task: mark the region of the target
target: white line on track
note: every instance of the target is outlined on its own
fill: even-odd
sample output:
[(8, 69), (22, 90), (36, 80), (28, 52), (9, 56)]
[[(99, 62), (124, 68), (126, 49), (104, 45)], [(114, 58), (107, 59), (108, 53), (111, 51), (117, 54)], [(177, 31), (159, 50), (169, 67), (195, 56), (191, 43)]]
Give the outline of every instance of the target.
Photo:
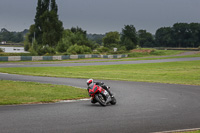
[(86, 98), (84, 99), (72, 100), (62, 100), (56, 103), (64, 103), (73, 102), (82, 101), (86, 101), (90, 100), (90, 98)]

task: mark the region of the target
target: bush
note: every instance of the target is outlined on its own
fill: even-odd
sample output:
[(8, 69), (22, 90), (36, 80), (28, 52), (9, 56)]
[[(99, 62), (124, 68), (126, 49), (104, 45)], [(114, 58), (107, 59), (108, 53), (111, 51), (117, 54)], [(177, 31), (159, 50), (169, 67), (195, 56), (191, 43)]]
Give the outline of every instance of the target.
[(56, 50), (61, 53), (63, 53), (67, 51), (67, 50), (72, 44), (73, 43), (69, 42), (70, 41), (65, 38), (63, 38), (60, 42), (59, 40), (58, 46), (57, 44)]
[(33, 56), (37, 56), (39, 54), (31, 47), (29, 50), (30, 54)]
[(32, 54), (30, 53), (0, 53), (0, 56), (32, 56)]
[(146, 53), (142, 53), (134, 52), (132, 53), (128, 53), (128, 57), (142, 57), (150, 54)]
[(127, 53), (126, 48), (127, 47), (124, 46), (120, 47), (116, 47), (118, 48), (116, 52), (113, 51), (109, 53), (112, 54), (123, 54)]
[(82, 46), (80, 46), (76, 44), (71, 46), (70, 46), (68, 50), (67, 51), (68, 54), (88, 54), (92, 52), (91, 48), (88, 47), (84, 45)]
[(124, 46), (122, 46), (118, 48), (119, 51), (123, 50), (121, 51), (126, 51), (126, 47)]
[(27, 51), (30, 49), (30, 44), (26, 43), (24, 46), (24, 50)]
[(152, 50), (154, 51), (150, 52), (151, 55), (163, 55), (165, 53), (162, 51), (156, 50)]
[(28, 48), (28, 50), (31, 54), (31, 55), (35, 56), (38, 55), (38, 52), (37, 52), (40, 48), (37, 42), (38, 41), (34, 41), (32, 45), (31, 47), (31, 45), (27, 43), (26, 45), (25, 43), (25, 49), (27, 50)]
[(30, 54), (35, 56), (38, 55), (52, 55), (56, 54), (56, 52), (55, 48), (49, 47), (48, 45), (46, 46), (42, 46), (37, 43), (37, 41), (34, 41), (33, 45), (32, 45), (30, 49), (29, 47), (29, 52), (32, 53)]
[(110, 49), (106, 47), (101, 47), (96, 50), (101, 53), (106, 53), (110, 51)]
[(4, 52), (3, 49), (0, 48), (0, 52)]
[(38, 55), (52, 55), (56, 54), (56, 50), (54, 48), (47, 46), (45, 46), (43, 47), (37, 51)]
[(91, 53), (94, 54), (101, 54), (99, 51), (95, 50)]
[(127, 53), (127, 51), (121, 50), (115, 52), (113, 51), (108, 53), (113, 54), (123, 54)]

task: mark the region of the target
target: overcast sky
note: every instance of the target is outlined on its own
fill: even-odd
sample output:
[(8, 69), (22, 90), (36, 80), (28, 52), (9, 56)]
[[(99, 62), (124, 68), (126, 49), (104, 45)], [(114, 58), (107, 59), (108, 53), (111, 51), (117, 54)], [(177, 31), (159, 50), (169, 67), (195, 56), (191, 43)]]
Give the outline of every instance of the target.
[[(126, 25), (130, 25), (131, 24), (135, 26), (136, 30), (144, 29), (154, 34), (157, 29), (161, 27), (173, 26), (174, 23), (180, 22), (184, 22), (188, 23), (195, 22), (200, 23), (200, 0), (57, 0), (58, 8), (58, 12), (59, 18), (63, 23), (65, 29), (78, 26), (87, 31), (87, 33), (105, 33), (111, 31), (117, 31), (121, 32), (122, 28)], [(34, 19), (36, 12), (37, 0), (0, 0), (0, 28), (5, 28), (11, 31), (22, 31), (25, 29), (29, 29), (29, 26), (34, 23)]]

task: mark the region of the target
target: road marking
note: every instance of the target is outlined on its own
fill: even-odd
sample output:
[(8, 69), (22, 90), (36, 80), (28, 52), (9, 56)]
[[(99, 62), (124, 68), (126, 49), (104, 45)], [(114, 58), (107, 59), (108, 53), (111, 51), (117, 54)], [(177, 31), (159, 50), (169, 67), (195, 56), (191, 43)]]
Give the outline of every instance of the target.
[(92, 99), (90, 98), (84, 98), (84, 99), (70, 100), (60, 100), (53, 102), (37, 102), (33, 103), (35, 102), (31, 103), (20, 104), (8, 105), (0, 105), (1, 106), (25, 106), (40, 105), (50, 104), (63, 103), (69, 103), (83, 101), (88, 101)]
[(0, 74), (9, 74), (7, 73), (1, 73), (0, 71)]
[(175, 133), (182, 132), (195, 131), (200, 130), (200, 128), (194, 128), (190, 129), (185, 129), (175, 130), (167, 131), (155, 132), (151, 132), (154, 133)]
[(90, 98), (86, 98), (84, 99), (72, 100), (62, 100), (55, 103), (64, 103), (75, 102), (82, 101), (86, 101), (90, 100)]

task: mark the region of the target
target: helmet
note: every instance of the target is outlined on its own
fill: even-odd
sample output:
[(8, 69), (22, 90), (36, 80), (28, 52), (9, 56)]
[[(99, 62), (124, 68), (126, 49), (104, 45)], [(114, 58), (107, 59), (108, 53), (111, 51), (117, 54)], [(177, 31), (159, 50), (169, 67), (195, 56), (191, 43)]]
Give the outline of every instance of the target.
[(88, 79), (87, 82), (88, 87), (92, 82), (93, 84), (93, 79)]

